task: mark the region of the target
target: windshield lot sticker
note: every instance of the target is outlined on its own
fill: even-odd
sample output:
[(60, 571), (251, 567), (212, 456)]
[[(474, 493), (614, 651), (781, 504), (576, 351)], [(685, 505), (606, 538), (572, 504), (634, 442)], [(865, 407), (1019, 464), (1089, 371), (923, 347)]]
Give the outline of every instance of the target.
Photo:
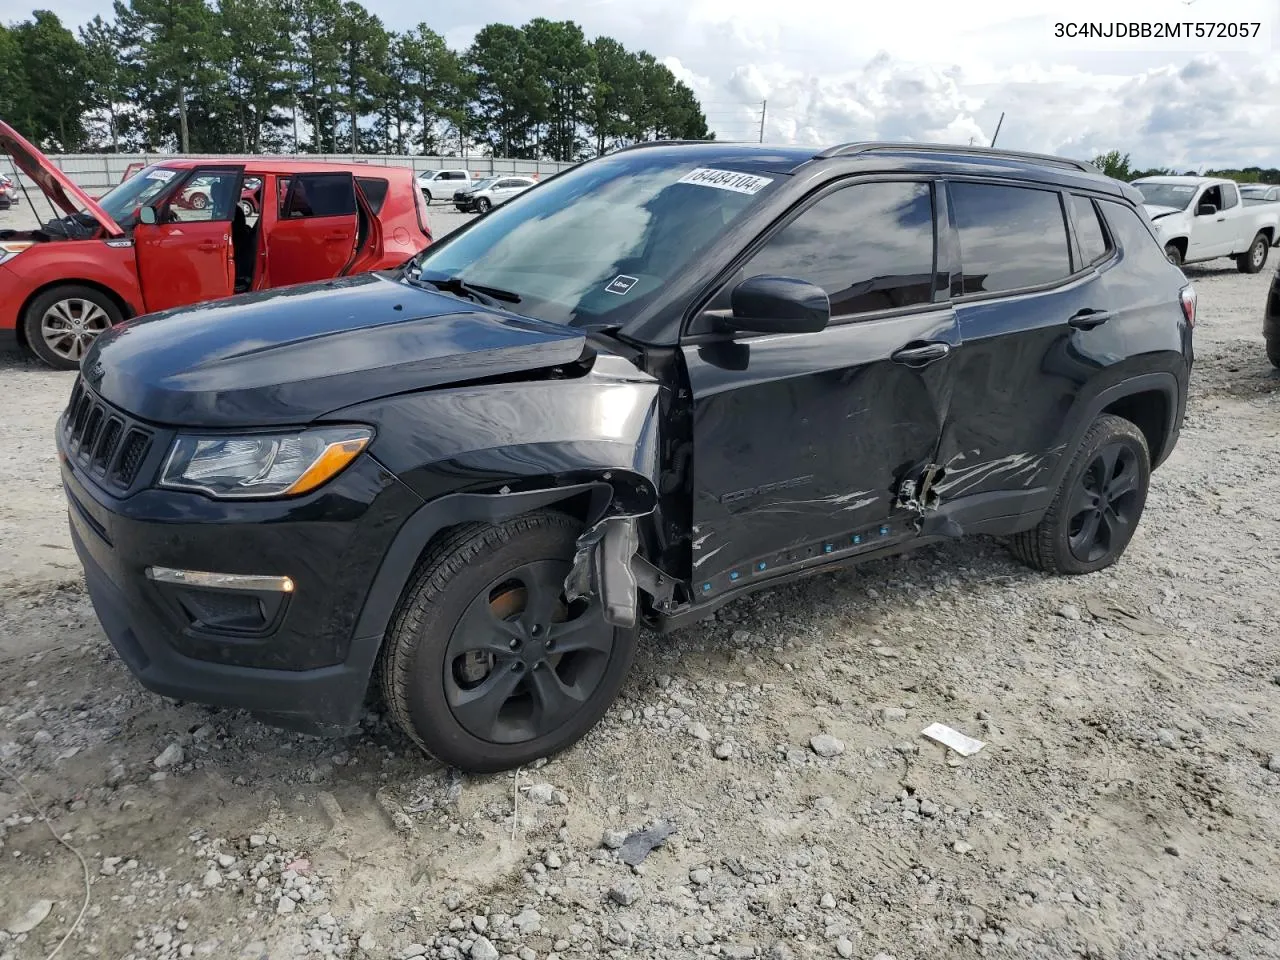
[(176, 171), (164, 169), (159, 169), (148, 172), (146, 179), (167, 182), (174, 177)]
[(1195, 186), (1184, 186), (1176, 185), (1172, 188), (1172, 192), (1181, 194), (1194, 192)]
[(774, 180), (770, 178), (732, 171), (709, 168), (697, 168), (684, 176), (677, 182), (727, 190), (750, 195), (754, 195)]
[(638, 278), (625, 275), (619, 275), (612, 280), (605, 288), (606, 291), (618, 295), (626, 295), (634, 286), (638, 282)]

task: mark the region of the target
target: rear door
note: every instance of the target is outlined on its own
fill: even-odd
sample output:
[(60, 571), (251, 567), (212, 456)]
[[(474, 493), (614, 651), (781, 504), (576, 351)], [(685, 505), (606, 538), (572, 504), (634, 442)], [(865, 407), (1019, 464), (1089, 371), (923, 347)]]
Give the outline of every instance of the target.
[(339, 276), (355, 256), (359, 231), (359, 220), (353, 175), (349, 172), (293, 174), (282, 191), (279, 219), (268, 227), (266, 243), (270, 286), (274, 287), (323, 280)]
[(138, 273), (146, 310), (152, 312), (228, 296), (233, 293), (235, 276), (231, 231), (231, 222), (239, 199), (243, 166), (220, 165), (195, 169), (156, 209), (156, 224), (138, 224), (134, 230), (134, 243)]
[[(1055, 446), (1082, 386), (1108, 364), (1126, 355), (1121, 325), (1113, 320), (1114, 294), (1100, 280), (1114, 259), (1114, 247), (1089, 196), (1064, 194), (1054, 188), (975, 181), (952, 181), (947, 186), (963, 271), (956, 306), (963, 345), (955, 359), (955, 388), (942, 456), (945, 475), (937, 490), (944, 502), (970, 497), (987, 498), (987, 517), (1017, 512), (1019, 496), (1035, 496), (1066, 451)], [(1068, 231), (1068, 212), (1077, 225), (1077, 244)]]
[[(935, 456), (950, 391), (950, 354), (959, 344), (955, 315), (949, 303), (945, 271), (937, 264), (933, 186), (928, 180), (862, 181), (825, 192), (782, 225), (745, 262), (692, 325), (682, 347), (694, 400), (694, 516), (693, 575), (697, 596), (708, 598), (778, 571), (914, 539), (913, 514), (897, 505), (902, 483), (923, 471)], [(729, 306), (733, 286), (757, 274), (807, 279), (828, 291), (832, 324), (815, 334), (715, 336), (713, 316)]]

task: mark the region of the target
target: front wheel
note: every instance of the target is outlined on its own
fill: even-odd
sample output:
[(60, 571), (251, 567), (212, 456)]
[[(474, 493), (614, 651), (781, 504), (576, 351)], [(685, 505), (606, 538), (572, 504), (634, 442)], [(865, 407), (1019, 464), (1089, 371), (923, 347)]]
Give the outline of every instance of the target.
[(209, 206), (209, 199), (204, 193), (196, 193), (192, 195), (190, 202), (193, 209), (198, 210), (203, 210)]
[(1269, 240), (1265, 233), (1259, 232), (1255, 237), (1248, 251), (1236, 258), (1237, 268), (1240, 273), (1255, 274), (1261, 271), (1266, 263), (1269, 250)]
[(1182, 266), (1183, 262), (1183, 256), (1181, 250), (1177, 244), (1171, 242), (1166, 245), (1164, 249), (1165, 255), (1169, 262), (1177, 266)]
[(423, 188), (422, 192), (424, 199), (428, 205), (432, 202), (433, 198), (431, 191), (429, 189)]
[(428, 555), (408, 588), (386, 637), (378, 670), (383, 699), (399, 725), (422, 749), (444, 762), (468, 772), (487, 773), (518, 767), (568, 748), (590, 730), (606, 712), (623, 683), (634, 654), (636, 630), (619, 630), (606, 622), (598, 602), (567, 601), (562, 591), (581, 529), (576, 521), (555, 512), (539, 512), (494, 525), (470, 524), (458, 529)]
[(105, 293), (94, 288), (78, 285), (66, 285), (53, 288), (36, 297), (28, 306), (23, 316), (23, 328), (28, 346), (48, 366), (61, 370), (75, 370), (98, 335), (123, 320), (120, 309)]
[(487, 213), (491, 209), (492, 205), (491, 201), (487, 198), (481, 197), (476, 202), (476, 209), (481, 214)]
[(1045, 516), (1036, 528), (1017, 535), (1010, 541), (1010, 549), (1023, 563), (1046, 572), (1062, 574), (1085, 574), (1110, 566), (1124, 553), (1142, 516), (1150, 480), (1150, 455), (1145, 436), (1132, 422), (1106, 413), (1091, 425)]
[(1280, 368), (1280, 340), (1267, 342), (1266, 350), (1268, 358), (1274, 367)]

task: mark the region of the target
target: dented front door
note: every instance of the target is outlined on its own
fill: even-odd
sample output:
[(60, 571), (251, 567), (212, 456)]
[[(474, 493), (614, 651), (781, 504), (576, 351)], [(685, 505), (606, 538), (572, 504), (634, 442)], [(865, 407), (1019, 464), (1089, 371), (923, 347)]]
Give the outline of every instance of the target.
[(746, 263), (736, 279), (757, 275), (797, 276), (823, 285), (832, 301), (833, 324), (818, 333), (740, 337), (734, 341), (688, 343), (683, 348), (693, 394), (694, 482), (693, 584), (696, 596), (711, 597), (750, 579), (915, 538), (918, 511), (899, 504), (904, 484), (925, 475), (935, 455), (949, 401), (952, 353), (960, 342), (955, 314), (947, 301), (947, 276), (936, 269), (931, 184), (899, 182), (855, 184), (825, 195), (785, 225)]

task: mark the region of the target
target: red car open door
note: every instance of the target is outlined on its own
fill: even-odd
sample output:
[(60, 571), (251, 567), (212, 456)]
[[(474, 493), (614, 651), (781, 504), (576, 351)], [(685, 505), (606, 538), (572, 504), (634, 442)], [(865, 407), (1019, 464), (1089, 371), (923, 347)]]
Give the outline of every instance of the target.
[(352, 260), (358, 239), (359, 225), (354, 179), (350, 172), (292, 174), (289, 178), (278, 220), (269, 227), (266, 243), (270, 287), (324, 280), (339, 276)]
[[(134, 231), (134, 242), (139, 278), (147, 312), (151, 312), (229, 296), (234, 292), (235, 270), (232, 243), (232, 219), (239, 200), (243, 167), (218, 165), (196, 169), (154, 209), (156, 223), (139, 222)], [(197, 194), (208, 201), (199, 207), (189, 200)]]

